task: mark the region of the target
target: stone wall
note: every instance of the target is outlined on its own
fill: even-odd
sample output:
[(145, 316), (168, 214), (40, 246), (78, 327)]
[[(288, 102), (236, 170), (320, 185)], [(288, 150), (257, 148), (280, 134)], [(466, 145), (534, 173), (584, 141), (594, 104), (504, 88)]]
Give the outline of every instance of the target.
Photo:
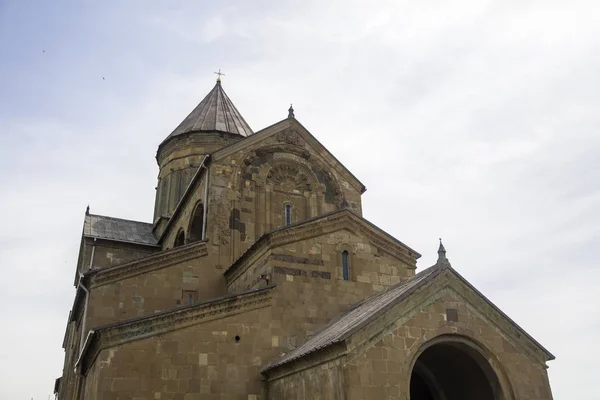
[(191, 178), (206, 155), (242, 139), (239, 135), (213, 132), (204, 132), (200, 133), (190, 133), (178, 136), (161, 145), (157, 154), (157, 160), (160, 169), (158, 178), (156, 195), (154, 221), (161, 215), (170, 215), (177, 205)]
[[(308, 399), (331, 400), (339, 400), (344, 399), (343, 392), (343, 385), (339, 362), (336, 360), (314, 367), (305, 369), (297, 373), (285, 376), (269, 384), (267, 400), (303, 400)], [(372, 399), (378, 399), (374, 397)]]
[[(150, 259), (120, 267), (121, 271), (117, 269), (98, 274), (92, 278), (90, 286), (90, 298), (88, 308), (88, 318), (86, 326), (90, 329), (94, 327), (127, 319), (146, 315), (188, 304), (190, 295), (192, 295), (192, 302), (196, 302), (224, 295), (226, 291), (225, 283), (221, 271), (211, 266), (210, 257), (202, 250), (206, 248), (205, 243), (197, 243), (154, 256), (154, 263)], [(164, 256), (170, 254), (174, 258), (168, 263)], [(109, 272), (116, 276), (105, 279)], [(138, 266), (143, 266), (144, 270), (136, 272)]]
[(130, 342), (102, 351), (85, 377), (86, 400), (115, 400), (120, 399), (159, 400), (257, 400), (263, 398), (260, 370), (262, 364), (276, 354), (271, 341), (271, 323), (270, 308), (267, 307), (173, 331), (164, 334)]
[[(112, 267), (143, 258), (158, 252), (161, 248), (149, 246), (139, 245), (130, 243), (111, 241), (99, 239), (95, 239), (88, 237), (84, 237), (81, 249), (79, 264), (79, 271), (83, 272), (89, 270), (91, 258), (93, 252), (93, 259), (92, 263), (93, 267), (102, 269)], [(77, 283), (78, 277), (76, 277), (75, 284)]]
[(73, 366), (77, 360), (80, 350), (80, 330), (76, 321), (69, 321), (67, 327), (63, 344), (63, 348), (65, 353), (61, 384), (59, 390), (59, 399), (70, 399), (75, 390), (77, 379)]
[[(247, 268), (240, 264), (239, 269), (248, 268), (244, 272), (228, 282), (228, 291), (232, 293), (267, 284), (259, 277), (262, 273), (270, 276), (270, 282), (277, 285), (273, 295), (273, 316), (276, 326), (274, 330), (278, 346), (283, 353), (301, 344), (311, 335), (323, 327), (333, 318), (346, 311), (349, 306), (369, 296), (410, 277), (415, 273), (411, 265), (381, 252), (363, 235), (351, 233), (344, 228), (336, 232), (269, 249), (264, 255), (259, 254)], [(341, 269), (341, 250), (350, 251), (350, 280), (343, 280)]]

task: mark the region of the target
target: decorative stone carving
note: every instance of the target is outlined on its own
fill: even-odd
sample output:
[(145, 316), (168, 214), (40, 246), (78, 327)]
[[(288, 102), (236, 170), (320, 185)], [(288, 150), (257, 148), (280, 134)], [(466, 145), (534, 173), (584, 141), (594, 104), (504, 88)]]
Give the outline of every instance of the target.
[(290, 128), (276, 134), (276, 139), (280, 142), (290, 144), (296, 146), (301, 146), (302, 144), (302, 140), (295, 130)]
[(310, 181), (306, 174), (294, 166), (286, 164), (282, 164), (276, 166), (270, 170), (267, 176), (267, 180), (274, 185), (272, 186), (286, 192), (290, 192), (296, 190), (300, 192), (310, 191), (311, 186)]
[(250, 151), (244, 160), (243, 163), (246, 166), (250, 165), (258, 156), (256, 151), (252, 151), (251, 152)]

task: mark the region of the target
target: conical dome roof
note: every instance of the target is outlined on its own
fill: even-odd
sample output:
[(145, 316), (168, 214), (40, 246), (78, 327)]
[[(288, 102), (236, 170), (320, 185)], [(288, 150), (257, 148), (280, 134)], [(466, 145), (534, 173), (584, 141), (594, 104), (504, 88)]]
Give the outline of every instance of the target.
[(176, 136), (190, 132), (208, 132), (213, 131), (226, 132), (243, 136), (248, 136), (254, 133), (223, 90), (220, 80), (217, 80), (216, 85), (198, 105), (194, 109), (165, 140), (166, 141)]

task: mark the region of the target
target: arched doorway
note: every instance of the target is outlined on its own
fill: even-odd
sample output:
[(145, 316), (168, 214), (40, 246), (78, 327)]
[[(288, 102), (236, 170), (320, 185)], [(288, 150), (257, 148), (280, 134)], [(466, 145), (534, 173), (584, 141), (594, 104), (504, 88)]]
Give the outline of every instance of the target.
[(475, 347), (462, 340), (443, 340), (435, 343), (426, 348), (418, 357), (411, 372), (410, 389), (410, 400), (504, 400), (498, 378), (487, 360)]

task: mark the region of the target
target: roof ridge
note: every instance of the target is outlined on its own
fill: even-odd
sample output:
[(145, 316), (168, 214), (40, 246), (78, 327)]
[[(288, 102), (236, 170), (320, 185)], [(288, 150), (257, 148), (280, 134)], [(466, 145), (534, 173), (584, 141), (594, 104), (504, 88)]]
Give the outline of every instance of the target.
[(97, 217), (107, 218), (124, 221), (128, 222), (132, 222), (141, 223), (153, 226), (153, 223), (136, 220), (128, 219), (117, 217), (110, 216), (98, 214), (94, 214), (90, 213), (85, 216), (89, 216), (92, 217), (92, 216)]

